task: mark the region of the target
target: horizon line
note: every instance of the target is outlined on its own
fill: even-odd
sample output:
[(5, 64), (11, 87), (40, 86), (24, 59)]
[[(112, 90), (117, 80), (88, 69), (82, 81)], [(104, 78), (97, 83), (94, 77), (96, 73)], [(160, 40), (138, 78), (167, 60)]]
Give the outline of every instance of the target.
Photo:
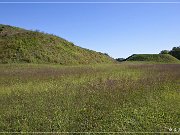
[(90, 2), (77, 2), (79, 1), (75, 2), (64, 2), (66, 1), (62, 2), (54, 2), (56, 1), (49, 2), (43, 1), (45, 2), (41, 1), (43, 2), (38, 1), (40, 2), (36, 1), (38, 2), (34, 1), (35, 2), (31, 1), (33, 2), (29, 1), (25, 2), (18, 1), (12, 2), (7, 2), (3, 1), (5, 2), (0, 2), (0, 4), (180, 4), (180, 2), (139, 2), (141, 1), (137, 2), (139, 1), (135, 2), (94, 2), (96, 1), (92, 2), (88, 1)]

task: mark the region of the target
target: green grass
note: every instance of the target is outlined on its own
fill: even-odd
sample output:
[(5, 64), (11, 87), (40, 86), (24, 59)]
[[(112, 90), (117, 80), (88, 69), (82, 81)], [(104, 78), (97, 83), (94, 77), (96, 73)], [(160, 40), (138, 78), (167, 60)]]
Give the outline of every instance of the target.
[(180, 110), (179, 101), (180, 103), (180, 89), (179, 85), (180, 81), (180, 64), (129, 64), (124, 64), (89, 65), (83, 66), (70, 66), (48, 65), (20, 64), (12, 64), (0, 65), (0, 132), (6, 131), (11, 132), (15, 131), (20, 132), (24, 131), (25, 132), (77, 132), (124, 132), (128, 131), (137, 132), (164, 132), (168, 131), (168, 128), (179, 128)]
[(159, 62), (157, 63), (180, 63), (180, 61), (174, 57), (168, 54), (135, 54), (131, 56), (126, 59), (126, 61), (143, 61), (148, 62), (155, 63)]
[(115, 63), (115, 60), (114, 60), (110, 57), (102, 53), (93, 51), (88, 49), (82, 48), (73, 44), (73, 43), (68, 41), (64, 39), (51, 34), (49, 34), (42, 32), (36, 31), (32, 31), (6, 25), (0, 25), (0, 63), (36, 63), (40, 64), (57, 63), (63, 65), (72, 65), (89, 64), (110, 63)]

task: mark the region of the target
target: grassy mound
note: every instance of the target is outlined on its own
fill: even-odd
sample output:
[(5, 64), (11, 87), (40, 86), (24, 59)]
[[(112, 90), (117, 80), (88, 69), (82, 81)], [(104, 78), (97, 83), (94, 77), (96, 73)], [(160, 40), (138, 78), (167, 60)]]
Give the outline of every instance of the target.
[(179, 63), (180, 61), (174, 57), (168, 54), (133, 54), (133, 55), (127, 58), (126, 61), (143, 61), (154, 62), (169, 63)]
[(79, 47), (68, 41), (64, 39), (51, 34), (49, 34), (37, 31), (32, 31), (23, 29), (16, 27), (5, 25), (0, 25), (0, 63), (56, 63), (65, 65), (80, 64), (87, 64), (108, 63), (114, 63), (115, 61), (110, 57), (109, 56), (99, 52), (97, 52)]

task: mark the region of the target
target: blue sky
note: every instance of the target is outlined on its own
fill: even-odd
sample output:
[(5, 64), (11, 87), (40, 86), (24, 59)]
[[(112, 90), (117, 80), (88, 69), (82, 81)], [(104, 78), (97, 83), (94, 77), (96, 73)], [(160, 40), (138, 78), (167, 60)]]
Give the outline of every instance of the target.
[[(86, 48), (106, 53), (115, 58), (121, 57), (125, 58), (132, 54), (147, 53), (158, 53), (164, 49), (170, 49), (174, 46), (179, 46), (180, 42), (180, 4), (0, 4), (0, 24), (7, 24), (22, 27), (28, 29), (37, 29), (48, 33), (52, 33), (71, 41), (77, 45)], [(11, 1), (23, 1), (21, 0), (8, 0)], [(160, 2), (169, 0), (157, 0)], [(101, 1), (110, 1), (108, 0), (98, 0)], [(143, 0), (146, 1), (153, 1), (151, 0)], [(179, 2), (180, 0), (173, 0)], [(68, 0), (71, 1), (76, 1), (74, 0)], [(121, 1), (119, 0), (113, 0), (116, 1)], [(47, 1), (49, 0), (42, 0)], [(52, 0), (57, 1), (59, 0)], [(77, 0), (82, 1), (84, 0)]]

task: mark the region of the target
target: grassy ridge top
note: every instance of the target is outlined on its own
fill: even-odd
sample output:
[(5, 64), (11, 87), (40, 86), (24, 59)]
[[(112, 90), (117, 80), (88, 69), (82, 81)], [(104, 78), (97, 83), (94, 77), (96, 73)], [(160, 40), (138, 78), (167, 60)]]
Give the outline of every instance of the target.
[(44, 32), (26, 30), (21, 28), (1, 24), (0, 27), (0, 63), (56, 63), (64, 65), (81, 64), (88, 64), (109, 63), (114, 63), (115, 61), (110, 57), (102, 53), (98, 52), (79, 47), (68, 41), (64, 39), (51, 34), (43, 33)]
[(128, 61), (145, 61), (154, 62), (169, 63), (179, 63), (180, 61), (174, 57), (168, 54), (135, 54), (131, 56), (126, 59)]

